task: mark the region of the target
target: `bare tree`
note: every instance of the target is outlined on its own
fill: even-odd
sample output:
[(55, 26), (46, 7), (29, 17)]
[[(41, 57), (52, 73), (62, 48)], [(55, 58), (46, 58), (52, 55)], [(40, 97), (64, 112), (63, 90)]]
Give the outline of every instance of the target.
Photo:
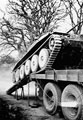
[(19, 21), (20, 26), (21, 25), (23, 24), (23, 25), (26, 31), (27, 29), (29, 37), (30, 40), (34, 40), (39, 37), (42, 35), (40, 34), (47, 32), (49, 29), (49, 27), (52, 21), (54, 24), (52, 25), (57, 27), (57, 21), (58, 23), (60, 19), (61, 20), (64, 15), (63, 9), (61, 8), (62, 2), (59, 0), (19, 0), (16, 2), (12, 1), (14, 0), (9, 0), (9, 9), (10, 7), (9, 13), (15, 16), (19, 19), (23, 21)]
[(8, 49), (7, 48), (11, 51), (10, 52), (14, 50), (19, 50), (17, 51), (25, 49), (25, 52), (27, 48), (26, 47), (26, 43), (25, 43), (23, 30), (16, 26), (13, 26), (10, 21), (6, 19), (3, 17), (3, 18), (0, 22), (0, 46), (2, 46), (2, 49), (1, 50), (4, 48)]
[(72, 28), (73, 27), (77, 24), (79, 25), (77, 27), (73, 29), (73, 32), (76, 34), (80, 34), (82, 30), (83, 20), (83, 1), (81, 0), (62, 0), (64, 4), (66, 11), (66, 12), (68, 15), (70, 19), (69, 20), (71, 24)]
[[(9, 18), (3, 17), (3, 18), (0, 22), (0, 45), (7, 48), (11, 50), (23, 50), (27, 51), (28, 47), (27, 46), (37, 39), (44, 33), (49, 32), (47, 31), (52, 31), (54, 28), (58, 26), (58, 22), (63, 19), (65, 15), (64, 10), (61, 6), (62, 6), (62, 1), (60, 0), (15, 0), (9, 0), (8, 6), (7, 9)], [(52, 24), (52, 28), (51, 26)]]

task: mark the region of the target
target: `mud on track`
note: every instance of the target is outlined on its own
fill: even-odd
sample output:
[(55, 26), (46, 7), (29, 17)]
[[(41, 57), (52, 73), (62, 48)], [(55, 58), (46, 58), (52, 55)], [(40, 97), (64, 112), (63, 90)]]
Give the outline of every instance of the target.
[[(28, 105), (28, 101), (27, 98), (23, 100), (16, 100), (13, 96), (5, 95), (0, 95), (0, 120), (64, 120), (64, 118), (60, 118), (59, 114), (57, 114), (53, 116), (50, 115), (46, 113), (46, 112), (43, 106), (41, 105), (36, 108), (32, 108), (32, 107)], [(30, 104), (34, 103), (33, 102), (32, 98), (30, 98)]]

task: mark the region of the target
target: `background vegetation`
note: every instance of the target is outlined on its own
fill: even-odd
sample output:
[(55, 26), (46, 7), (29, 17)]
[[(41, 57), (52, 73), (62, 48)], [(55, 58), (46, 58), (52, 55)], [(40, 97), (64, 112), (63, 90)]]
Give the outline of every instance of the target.
[[(7, 51), (5, 57), (1, 56), (1, 61), (5, 62), (4, 61), (5, 58), (6, 62), (11, 61), (13, 62), (13, 58), (11, 57), (10, 59), (10, 54), (15, 50), (19, 52), (19, 54), (21, 54), (23, 55), (28, 49), (31, 44), (35, 41), (43, 34), (48, 32), (52, 32), (56, 29), (57, 30), (59, 26), (60, 28), (60, 23), (63, 21), (66, 21), (68, 18), (68, 25), (69, 23), (70, 27), (74, 27), (77, 23), (78, 25), (77, 27), (73, 29), (74, 34), (80, 34), (82, 31), (82, 23), (79, 23), (83, 21), (83, 4), (82, 0), (8, 0), (7, 11), (4, 15), (2, 19), (0, 19), (0, 50), (1, 52), (5, 50), (6, 51)], [(65, 22), (64, 23), (65, 26)], [(63, 28), (64, 30), (64, 27)], [(7, 60), (8, 59), (10, 60)]]

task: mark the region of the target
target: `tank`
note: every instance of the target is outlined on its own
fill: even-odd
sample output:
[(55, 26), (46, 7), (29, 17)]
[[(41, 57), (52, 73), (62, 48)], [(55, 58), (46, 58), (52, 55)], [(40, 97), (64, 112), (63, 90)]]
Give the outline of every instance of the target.
[(18, 81), (18, 79), (23, 79), (23, 78), (31, 73), (34, 73), (44, 71), (47, 69), (55, 69), (59, 70), (68, 69), (82, 69), (83, 65), (82, 67), (83, 61), (82, 63), (83, 55), (82, 56), (83, 48), (83, 43), (81, 37), (79, 36), (73, 35), (75, 36), (70, 36), (69, 34), (63, 33), (56, 32), (52, 33), (47, 33), (41, 37), (31, 45), (27, 52), (24, 56), (15, 66), (13, 70), (16, 81)]

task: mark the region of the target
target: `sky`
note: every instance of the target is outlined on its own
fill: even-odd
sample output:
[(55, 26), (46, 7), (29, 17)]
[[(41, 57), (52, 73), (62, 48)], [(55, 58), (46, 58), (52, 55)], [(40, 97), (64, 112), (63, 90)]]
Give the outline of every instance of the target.
[(0, 0), (0, 18), (4, 17), (3, 16), (3, 12), (1, 11), (6, 11), (6, 8), (5, 10), (8, 0)]

